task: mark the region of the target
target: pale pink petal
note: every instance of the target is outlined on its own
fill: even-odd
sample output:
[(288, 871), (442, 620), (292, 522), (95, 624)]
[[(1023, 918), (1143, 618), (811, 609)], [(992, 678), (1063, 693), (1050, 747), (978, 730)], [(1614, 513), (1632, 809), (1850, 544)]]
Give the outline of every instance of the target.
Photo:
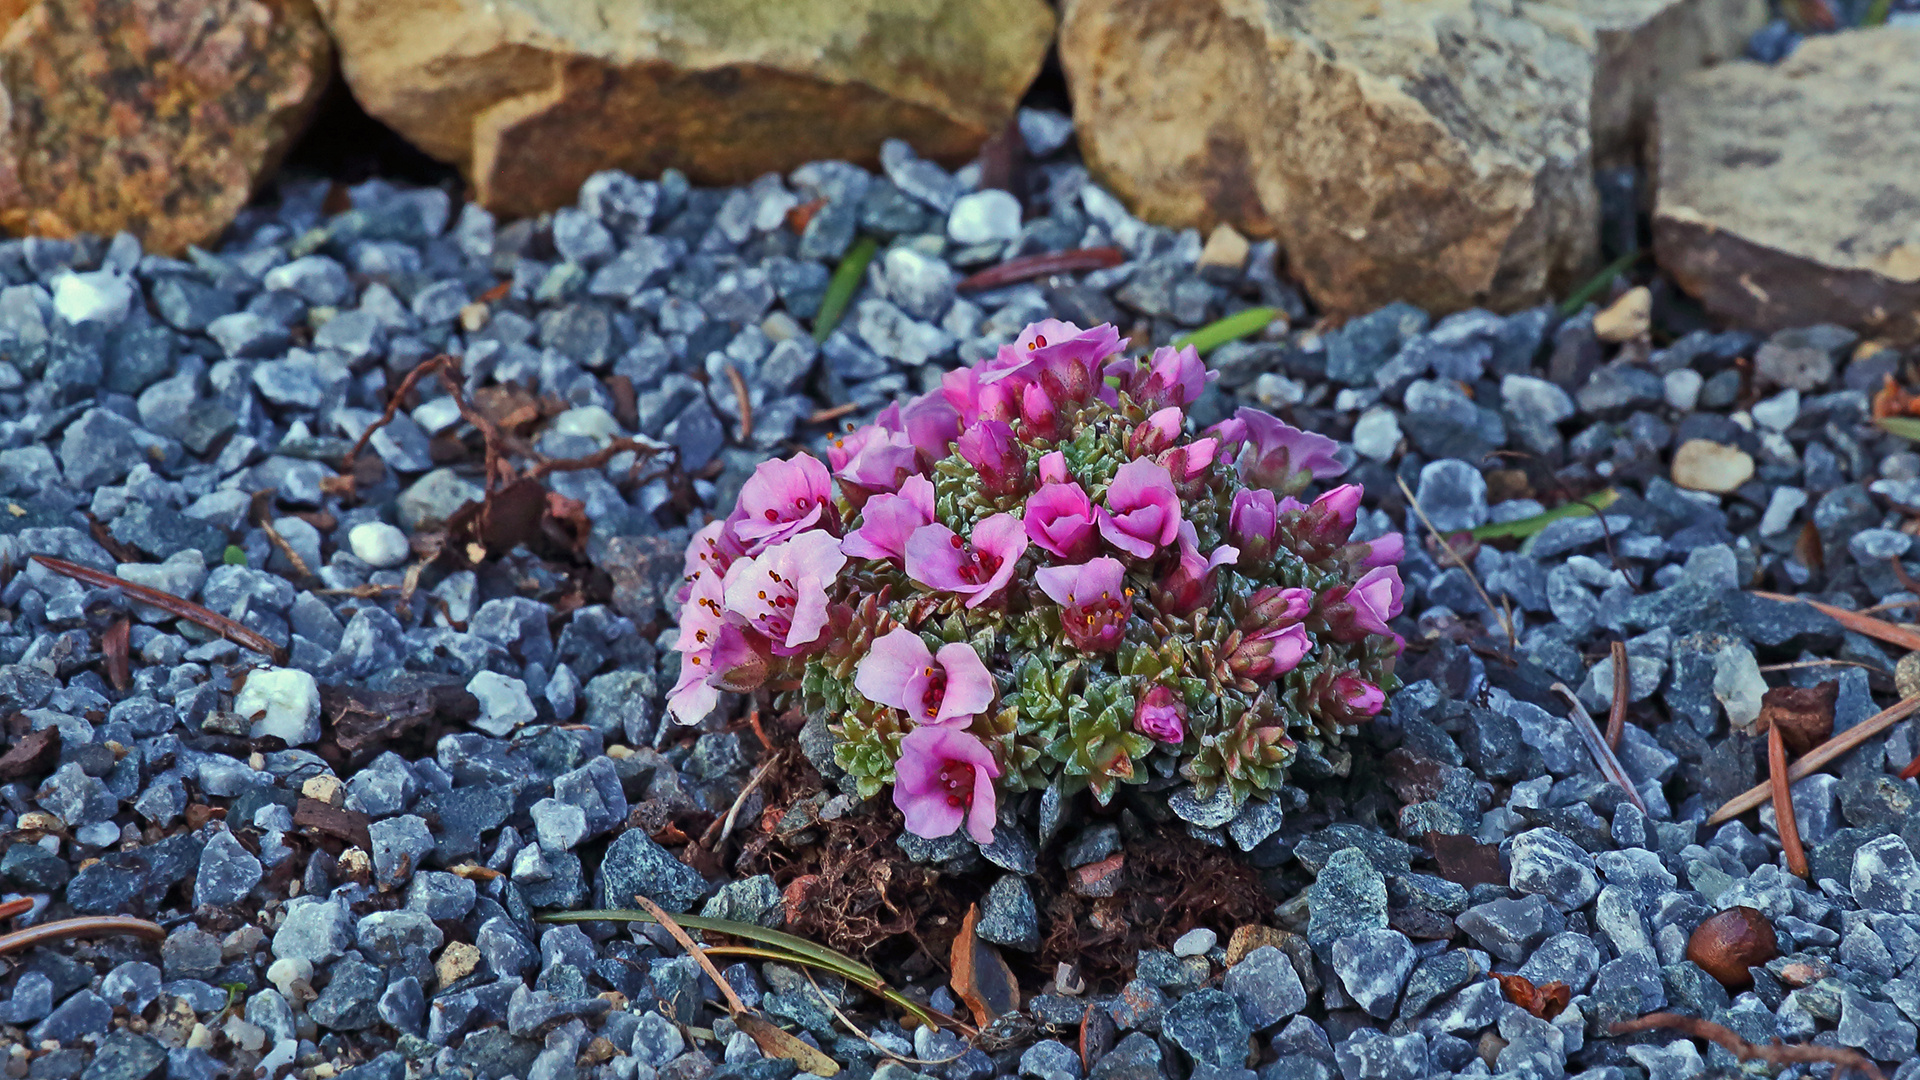
[(992, 703), (995, 691), (992, 677), (972, 646), (961, 641), (942, 646), (935, 655), (935, 659), (945, 673), (947, 680), (943, 698), (934, 723), (943, 723), (956, 719), (974, 716), (986, 710)]
[(929, 679), (927, 670), (933, 661), (933, 655), (918, 634), (904, 627), (898, 627), (874, 642), (866, 656), (858, 663), (854, 688), (869, 700), (903, 710), (917, 717)]

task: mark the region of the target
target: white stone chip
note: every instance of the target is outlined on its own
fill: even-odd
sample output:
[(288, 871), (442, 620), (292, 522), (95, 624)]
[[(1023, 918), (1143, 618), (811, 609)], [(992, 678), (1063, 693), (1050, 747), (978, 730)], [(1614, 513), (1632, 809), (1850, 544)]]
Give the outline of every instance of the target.
[(298, 669), (268, 668), (251, 672), (235, 701), (235, 712), (251, 721), (250, 738), (277, 737), (291, 747), (313, 743), (321, 737), (320, 698), (315, 678), (309, 673)]

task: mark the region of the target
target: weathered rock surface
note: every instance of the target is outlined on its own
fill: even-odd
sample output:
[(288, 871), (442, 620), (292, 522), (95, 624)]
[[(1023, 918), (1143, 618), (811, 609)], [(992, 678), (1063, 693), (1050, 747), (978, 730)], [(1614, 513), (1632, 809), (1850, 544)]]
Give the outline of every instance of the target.
[(1004, 127), (1043, 60), (1054, 24), (1043, 0), (457, 0), (401, 5), (383, 0), (321, 0), (321, 9), (340, 49), (343, 75), (365, 108), (428, 153), (466, 170), (480, 201), (499, 213), (526, 214), (566, 204), (587, 176), (610, 167), (648, 176), (675, 166), (700, 182), (735, 183), (818, 159), (844, 158), (872, 164), (884, 139), (903, 137), (925, 156), (952, 161), (965, 158)]
[(1920, 126), (1910, 121), (1920, 113), (1920, 27), (1890, 27), (1812, 40), (1777, 67), (1740, 63), (1693, 75), (1662, 96), (1659, 103), (1658, 196), (1654, 221), (1655, 252), (1661, 265), (1715, 315), (1765, 331), (1829, 321), (1900, 342), (1920, 341), (1920, 170)]
[(1228, 222), (1251, 234), (1279, 238), (1296, 273), (1321, 305), (1344, 314), (1403, 299), (1430, 309), (1512, 308), (1536, 301), (1588, 269), (1595, 253), (1597, 198), (1591, 179), (1594, 146), (1631, 146), (1650, 88), (1690, 56), (1704, 59), (1736, 31), (1704, 31), (1752, 5), (1746, 0), (1565, 0), (1553, 5), (1457, 0), (1068, 0), (1063, 14), (1060, 55), (1074, 94), (1078, 136), (1093, 172), (1149, 221), (1180, 226)]
[(329, 75), (332, 48), (309, 0), (207, 0), (203, 3), (159, 3), (128, 0), (28, 0), (0, 5), (0, 229), (46, 235), (134, 233), (149, 249), (177, 255), (189, 244), (209, 242), (224, 229), (305, 124)]

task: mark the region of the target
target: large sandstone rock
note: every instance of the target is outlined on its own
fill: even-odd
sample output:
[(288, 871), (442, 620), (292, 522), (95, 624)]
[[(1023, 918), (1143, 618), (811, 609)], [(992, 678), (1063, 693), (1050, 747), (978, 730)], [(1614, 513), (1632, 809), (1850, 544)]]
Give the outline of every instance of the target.
[(426, 152), (465, 169), (480, 201), (496, 211), (524, 215), (568, 203), (587, 176), (611, 166), (644, 175), (675, 166), (702, 182), (733, 183), (823, 157), (873, 161), (886, 137), (903, 137), (927, 157), (962, 160), (1003, 127), (1042, 62), (1054, 27), (1051, 10), (1040, 0), (319, 0), (340, 51), (343, 75), (364, 107)]
[(309, 0), (0, 0), (0, 229), (57, 236), (130, 230), (151, 250), (177, 254), (190, 244), (209, 242), (228, 224), (307, 121), (330, 72), (332, 51)]
[(1831, 321), (1903, 343), (1920, 340), (1920, 100), (1920, 27), (1892, 27), (1811, 39), (1778, 67), (1741, 63), (1693, 75), (1660, 98), (1658, 114), (1658, 197), (1654, 222), (1655, 251), (1660, 264), (1714, 314), (1764, 331)]
[(1348, 314), (1400, 299), (1443, 311), (1477, 304), (1511, 309), (1551, 295), (1591, 268), (1596, 249), (1597, 198), (1591, 178), (1596, 138), (1609, 152), (1634, 145), (1647, 93), (1639, 83), (1667, 77), (1690, 54), (1704, 60), (1724, 34), (1706, 32), (1730, 11), (1746, 22), (1759, 0), (1301, 0), (1066, 0), (1060, 54), (1071, 87), (1081, 145), (1095, 174), (1151, 222), (1208, 227), (1219, 221), (1283, 242), (1292, 268), (1322, 306)]

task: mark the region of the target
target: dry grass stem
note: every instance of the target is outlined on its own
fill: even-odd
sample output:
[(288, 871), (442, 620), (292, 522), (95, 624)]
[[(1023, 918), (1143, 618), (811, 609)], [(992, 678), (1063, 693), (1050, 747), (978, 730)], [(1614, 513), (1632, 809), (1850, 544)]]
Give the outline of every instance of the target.
[[(1863, 722), (1847, 729), (1802, 756), (1786, 773), (1789, 784), (1817, 771), (1827, 764), (1884, 731), (1920, 708), (1920, 694), (1902, 700)], [(1726, 803), (1708, 819), (1707, 826), (1717, 825), (1766, 802), (1771, 793), (1769, 784), (1761, 783)]]
[(1501, 620), (1509, 642), (1509, 648), (1517, 650), (1518, 646), (1514, 623), (1510, 611), (1495, 604), (1472, 568), (1452, 546), (1427, 516), (1404, 479), (1396, 477), (1398, 484), (1410, 507), (1449, 560), (1465, 572), (1489, 613), (1501, 612)]

